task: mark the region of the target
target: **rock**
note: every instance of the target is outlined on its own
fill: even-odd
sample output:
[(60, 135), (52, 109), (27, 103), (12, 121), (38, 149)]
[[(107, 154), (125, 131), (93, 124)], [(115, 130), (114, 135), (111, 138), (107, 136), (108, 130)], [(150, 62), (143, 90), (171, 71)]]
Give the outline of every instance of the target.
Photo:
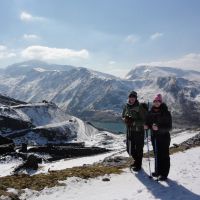
[(14, 144), (13, 140), (2, 136), (0, 134), (0, 145), (9, 144)]
[(34, 155), (30, 155), (29, 157), (28, 155), (28, 158), (24, 165), (26, 168), (37, 170), (38, 168), (38, 163), (41, 163), (42, 161), (42, 159)]
[(14, 147), (14, 145), (12, 144), (8, 144), (10, 145), (0, 145), (0, 155), (6, 154), (10, 153), (15, 152)]
[(110, 181), (110, 179), (108, 178), (103, 178), (102, 181)]
[(22, 143), (22, 146), (20, 150), (18, 151), (21, 152), (25, 152), (23, 153), (27, 152), (27, 144), (26, 143)]
[(179, 146), (178, 144), (174, 143), (173, 142), (173, 146), (176, 148), (180, 147)]
[(20, 165), (16, 168), (15, 167), (14, 173), (16, 173), (20, 171), (22, 169), (28, 169), (37, 170), (38, 168), (38, 163), (41, 163), (42, 161), (42, 159), (32, 154), (29, 156), (28, 157), (26, 161), (24, 161), (26, 162)]

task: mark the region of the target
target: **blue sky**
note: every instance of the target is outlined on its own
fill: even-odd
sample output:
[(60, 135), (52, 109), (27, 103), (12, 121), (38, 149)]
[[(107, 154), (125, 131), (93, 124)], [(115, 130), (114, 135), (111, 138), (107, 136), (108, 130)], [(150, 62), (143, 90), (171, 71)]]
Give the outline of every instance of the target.
[(53, 63), (87, 67), (96, 70), (101, 71), (123, 77), (129, 70), (140, 64), (145, 64), (165, 66), (172, 66), (187, 69), (191, 69), (200, 70), (200, 1), (198, 0), (92, 0), (0, 0), (0, 67), (4, 67), (13, 63), (33, 59), (38, 59)]

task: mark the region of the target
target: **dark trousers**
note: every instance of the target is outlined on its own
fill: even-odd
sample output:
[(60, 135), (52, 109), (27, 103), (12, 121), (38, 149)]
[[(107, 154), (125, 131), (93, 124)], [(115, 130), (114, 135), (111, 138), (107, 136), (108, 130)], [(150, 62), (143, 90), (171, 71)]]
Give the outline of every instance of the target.
[(127, 151), (129, 154), (134, 160), (134, 166), (140, 168), (142, 164), (143, 153), (144, 141), (144, 131), (142, 130), (139, 131), (135, 129), (137, 128), (133, 126), (129, 127), (127, 127), (127, 138), (126, 142), (127, 146)]
[(162, 134), (156, 133), (158, 134), (153, 134), (151, 138), (155, 157), (155, 172), (159, 175), (161, 175), (167, 177), (169, 173), (170, 168), (170, 164), (169, 149), (171, 138), (169, 133)]

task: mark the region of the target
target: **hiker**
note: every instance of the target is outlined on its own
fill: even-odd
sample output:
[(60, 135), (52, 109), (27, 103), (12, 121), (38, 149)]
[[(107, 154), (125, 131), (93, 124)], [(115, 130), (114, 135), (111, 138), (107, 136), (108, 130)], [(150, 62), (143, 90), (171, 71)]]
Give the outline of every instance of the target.
[(158, 180), (162, 181), (166, 180), (169, 173), (170, 165), (169, 148), (170, 144), (170, 140), (171, 140), (169, 131), (171, 130), (172, 126), (172, 121), (171, 114), (168, 110), (168, 108), (166, 104), (162, 102), (162, 96), (163, 95), (159, 94), (154, 98), (152, 107), (146, 117), (145, 122), (144, 128), (145, 130), (150, 129), (151, 131), (151, 139), (155, 157), (155, 172), (153, 172), (151, 176), (158, 177)]
[(142, 104), (141, 105), (137, 99), (137, 93), (133, 90), (128, 96), (128, 101), (124, 107), (122, 114), (122, 120), (125, 122), (127, 130), (126, 139), (126, 143), (127, 151), (134, 161), (132, 165), (131, 166), (134, 171), (138, 171), (141, 169), (142, 163), (143, 154), (144, 140), (144, 122), (146, 111)]

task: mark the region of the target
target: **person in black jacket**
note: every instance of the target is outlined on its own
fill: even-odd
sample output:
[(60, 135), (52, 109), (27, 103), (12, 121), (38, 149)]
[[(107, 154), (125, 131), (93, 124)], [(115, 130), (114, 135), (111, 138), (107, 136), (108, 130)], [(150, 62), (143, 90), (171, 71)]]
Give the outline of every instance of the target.
[(144, 128), (145, 129), (150, 129), (152, 134), (151, 135), (151, 139), (155, 157), (155, 172), (152, 173), (152, 176), (157, 177), (161, 181), (166, 180), (169, 173), (170, 165), (169, 148), (170, 144), (170, 140), (171, 140), (169, 131), (171, 130), (172, 126), (172, 121), (171, 114), (168, 110), (168, 108), (166, 104), (162, 102), (162, 98), (161, 94), (158, 94), (155, 98), (153, 102), (153, 105), (146, 117)]
[(126, 142), (127, 151), (132, 158), (133, 158), (134, 162), (131, 166), (131, 167), (134, 171), (138, 171), (141, 169), (142, 163), (143, 154), (144, 138), (144, 123), (146, 112), (146, 111), (143, 104), (139, 103), (139, 102), (137, 98), (137, 94), (135, 91), (131, 91), (128, 97), (128, 101), (125, 105), (123, 109), (122, 116), (122, 118), (125, 123), (127, 128), (127, 132), (126, 137), (127, 137)]

